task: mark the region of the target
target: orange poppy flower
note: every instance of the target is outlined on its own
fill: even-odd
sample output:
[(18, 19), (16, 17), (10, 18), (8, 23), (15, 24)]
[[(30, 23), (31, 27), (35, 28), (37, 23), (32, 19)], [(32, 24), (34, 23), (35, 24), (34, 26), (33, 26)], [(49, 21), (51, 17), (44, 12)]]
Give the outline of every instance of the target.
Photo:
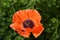
[(29, 9), (25, 9), (27, 10), (20, 10), (16, 12), (13, 16), (12, 21), (13, 22), (10, 26), (11, 28), (18, 32), (18, 34), (27, 38), (29, 38), (31, 32), (36, 39), (40, 34), (41, 34), (44, 29), (41, 23), (40, 24), (41, 18), (41, 17), (39, 13), (35, 10)]

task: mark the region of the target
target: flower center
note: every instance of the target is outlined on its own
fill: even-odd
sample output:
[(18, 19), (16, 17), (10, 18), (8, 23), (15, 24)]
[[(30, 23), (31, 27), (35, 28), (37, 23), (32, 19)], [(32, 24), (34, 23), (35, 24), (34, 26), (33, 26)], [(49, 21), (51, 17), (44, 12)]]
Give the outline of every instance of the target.
[(32, 28), (34, 27), (34, 24), (32, 20), (27, 20), (23, 22), (24, 29), (25, 28), (29, 27)]

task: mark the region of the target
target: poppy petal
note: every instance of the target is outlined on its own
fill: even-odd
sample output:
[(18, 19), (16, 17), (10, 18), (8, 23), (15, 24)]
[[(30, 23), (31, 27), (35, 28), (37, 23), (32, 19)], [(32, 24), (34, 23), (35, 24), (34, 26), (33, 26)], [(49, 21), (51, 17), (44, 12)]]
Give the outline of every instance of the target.
[(32, 29), (28, 27), (29, 28), (25, 28), (25, 29), (27, 32), (31, 32), (32, 30)]
[[(16, 12), (13, 18), (13, 22), (16, 22), (16, 19), (18, 21), (22, 21), (22, 22), (27, 19), (28, 19), (27, 14), (28, 13), (24, 10), (20, 10)], [(17, 17), (16, 18), (16, 16), (17, 16)]]
[(39, 13), (37, 12), (39, 11), (33, 10), (28, 10), (28, 15), (29, 19), (32, 19), (37, 21), (41, 21), (41, 17)]
[(9, 26), (14, 30), (19, 30), (23, 28), (23, 27), (20, 26), (16, 23), (14, 23)]
[(30, 34), (30, 30), (28, 29), (24, 30), (18, 30), (18, 34), (24, 37), (29, 38)]
[(39, 25), (32, 30), (32, 32), (35, 38), (36, 38), (41, 34), (44, 29), (41, 23), (40, 25)]
[(16, 12), (13, 16), (12, 21), (13, 23), (17, 23), (16, 22), (20, 24), (21, 23), (21, 19), (20, 18), (17, 14)]
[(29, 38), (30, 34), (29, 32), (25, 31), (18, 31), (18, 33), (19, 35), (24, 37)]
[(25, 28), (27, 29), (23, 28), (23, 25), (22, 24), (18, 25), (17, 23), (14, 23), (10, 25), (11, 28), (18, 32), (18, 34), (27, 38), (29, 38), (30, 32), (30, 28)]
[(22, 22), (26, 20), (27, 19), (28, 19), (27, 13), (26, 10), (20, 10), (16, 12), (16, 13), (21, 20)]

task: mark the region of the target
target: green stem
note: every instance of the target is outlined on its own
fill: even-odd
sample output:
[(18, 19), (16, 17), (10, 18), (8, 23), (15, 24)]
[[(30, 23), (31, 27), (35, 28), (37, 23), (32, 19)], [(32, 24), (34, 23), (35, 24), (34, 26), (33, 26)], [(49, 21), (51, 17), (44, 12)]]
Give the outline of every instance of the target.
[(15, 10), (13, 4), (12, 7), (13, 11), (15, 14)]

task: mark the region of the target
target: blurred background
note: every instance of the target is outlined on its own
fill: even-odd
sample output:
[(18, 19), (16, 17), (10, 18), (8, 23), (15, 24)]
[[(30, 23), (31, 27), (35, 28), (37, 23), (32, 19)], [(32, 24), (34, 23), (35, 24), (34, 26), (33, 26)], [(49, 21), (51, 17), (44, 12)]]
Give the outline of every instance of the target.
[[(0, 0), (0, 40), (60, 40), (60, 0)], [(26, 38), (19, 36), (15, 31), (10, 28), (10, 24), (12, 23), (12, 18), (13, 14), (17, 11), (22, 9), (35, 9), (40, 13), (42, 17), (42, 21), (41, 22), (43, 25), (45, 29), (43, 33), (37, 38), (35, 39), (34, 37)]]

